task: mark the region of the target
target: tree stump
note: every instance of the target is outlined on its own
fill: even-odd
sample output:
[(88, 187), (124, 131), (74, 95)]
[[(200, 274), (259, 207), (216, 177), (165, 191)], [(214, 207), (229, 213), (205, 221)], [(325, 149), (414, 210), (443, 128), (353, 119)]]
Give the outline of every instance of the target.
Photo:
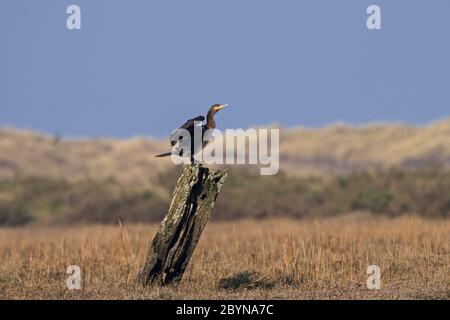
[(165, 285), (181, 281), (184, 272), (209, 217), (221, 187), (226, 179), (228, 172), (222, 171), (210, 172), (208, 168), (197, 164), (186, 166), (176, 185), (168, 213), (162, 222), (156, 235), (150, 244), (146, 260), (143, 268), (138, 275), (138, 281), (145, 286), (150, 284)]

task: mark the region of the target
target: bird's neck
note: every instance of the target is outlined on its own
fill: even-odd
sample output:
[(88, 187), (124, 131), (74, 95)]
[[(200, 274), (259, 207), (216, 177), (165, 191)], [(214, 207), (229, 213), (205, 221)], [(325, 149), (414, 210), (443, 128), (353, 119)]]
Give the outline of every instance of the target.
[(214, 129), (216, 126), (214, 118), (214, 111), (210, 110), (207, 114), (207, 121), (206, 125), (208, 129)]

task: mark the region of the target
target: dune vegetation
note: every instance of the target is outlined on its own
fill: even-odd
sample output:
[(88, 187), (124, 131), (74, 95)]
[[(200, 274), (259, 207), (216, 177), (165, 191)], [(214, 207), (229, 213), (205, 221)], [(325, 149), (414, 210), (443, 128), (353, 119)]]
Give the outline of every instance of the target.
[[(298, 128), (281, 129), (280, 142), (280, 167), (286, 174), (306, 176), (329, 174), (346, 174), (356, 170), (382, 170), (394, 167), (412, 169), (435, 165), (450, 169), (450, 120), (444, 120), (424, 126), (416, 127), (400, 124), (374, 124), (357, 127), (339, 124), (317, 129)], [(155, 155), (169, 150), (168, 141), (142, 137), (127, 139), (95, 138), (71, 139), (24, 130), (4, 128), (0, 130), (0, 179), (27, 176), (74, 180), (88, 178), (96, 180), (114, 179), (130, 188), (146, 186), (158, 187), (154, 179), (157, 174), (174, 167), (169, 159), (154, 158)]]
[[(419, 127), (397, 124), (374, 124), (356, 127), (340, 124), (318, 129), (295, 128), (282, 130), (280, 152), (280, 173), (275, 176), (260, 176), (254, 168), (246, 166), (229, 166), (230, 176), (218, 200), (213, 219), (228, 220), (238, 218), (288, 217), (295, 218), (333, 216), (357, 211), (375, 215), (399, 216), (404, 215), (417, 215), (436, 218), (449, 216), (450, 206), (450, 120)], [(157, 158), (153, 156), (168, 149), (165, 141), (141, 137), (123, 140), (102, 138), (68, 139), (21, 130), (4, 128), (0, 130), (0, 225), (98, 223), (117, 223), (118, 219), (128, 222), (158, 222), (166, 213), (173, 187), (180, 173), (180, 166), (176, 166), (167, 159)]]

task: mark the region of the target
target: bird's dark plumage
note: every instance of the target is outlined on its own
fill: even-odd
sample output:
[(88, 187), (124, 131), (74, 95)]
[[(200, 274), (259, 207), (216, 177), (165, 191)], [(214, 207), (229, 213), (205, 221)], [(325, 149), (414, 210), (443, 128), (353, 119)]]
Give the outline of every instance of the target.
[(197, 122), (201, 122), (205, 120), (205, 117), (203, 116), (198, 116), (198, 117), (187, 120), (182, 126), (179, 127), (182, 129), (186, 129), (194, 125), (196, 121)]
[[(203, 116), (198, 116), (198, 117), (187, 120), (183, 125), (178, 128), (180, 129), (184, 129), (189, 131), (192, 137), (194, 130), (193, 132), (196, 123), (197, 124), (205, 120), (205, 117)], [(171, 146), (174, 146), (177, 142), (180, 139), (177, 139), (172, 136), (171, 137)]]
[[(191, 162), (193, 162), (193, 155), (199, 150), (195, 150), (194, 139), (194, 134), (195, 126), (201, 124), (205, 120), (205, 116), (199, 116), (188, 120), (178, 128), (183, 129), (188, 131), (191, 137)], [(206, 124), (203, 124), (201, 129), (202, 133), (202, 140), (205, 133), (208, 129), (215, 129), (215, 124), (214, 115), (216, 113), (227, 105), (215, 104), (209, 110), (206, 117)], [(183, 136), (177, 137), (178, 133), (176, 129), (171, 136), (171, 147), (175, 146), (177, 143), (182, 141)], [(171, 152), (160, 154), (154, 157), (166, 157), (171, 155)], [(204, 141), (202, 144), (202, 148), (205, 147), (208, 141)], [(183, 156), (183, 150), (181, 150), (178, 156)]]

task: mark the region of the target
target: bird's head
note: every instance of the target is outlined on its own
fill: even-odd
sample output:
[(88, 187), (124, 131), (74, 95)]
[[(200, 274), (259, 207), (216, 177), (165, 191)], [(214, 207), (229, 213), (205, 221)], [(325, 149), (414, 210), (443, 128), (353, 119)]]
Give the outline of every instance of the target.
[(210, 112), (215, 113), (216, 113), (225, 107), (229, 105), (227, 104), (215, 104), (210, 108)]

